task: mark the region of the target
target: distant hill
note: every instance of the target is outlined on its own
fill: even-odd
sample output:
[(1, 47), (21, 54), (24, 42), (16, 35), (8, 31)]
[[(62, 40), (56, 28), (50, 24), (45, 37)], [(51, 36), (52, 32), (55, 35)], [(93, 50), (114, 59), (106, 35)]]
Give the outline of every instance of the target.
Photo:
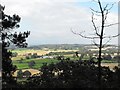
[(51, 49), (60, 49), (71, 50), (75, 49), (73, 50), (78, 49), (84, 46), (83, 44), (43, 44), (45, 45), (41, 45), (29, 46), (28, 49), (48, 49), (46, 48)]
[[(88, 44), (45, 44), (43, 45), (37, 45), (26, 47), (29, 49), (42, 49), (40, 50), (47, 49), (54, 49), (55, 50), (60, 49), (69, 50), (73, 50), (86, 49), (93, 49), (98, 48), (94, 45)], [(116, 45), (108, 45), (104, 48), (108, 47), (114, 49), (118, 48), (117, 47)]]
[[(94, 46), (96, 45), (86, 44), (45, 44), (43, 45), (36, 45), (30, 46), (26, 48), (17, 48), (14, 46), (10, 46), (9, 49), (28, 49), (41, 50), (74, 50), (87, 51), (98, 51), (98, 47)], [(106, 50), (109, 51), (117, 51), (118, 49), (119, 48), (115, 45), (109, 45), (105, 46), (103, 50), (106, 51)]]

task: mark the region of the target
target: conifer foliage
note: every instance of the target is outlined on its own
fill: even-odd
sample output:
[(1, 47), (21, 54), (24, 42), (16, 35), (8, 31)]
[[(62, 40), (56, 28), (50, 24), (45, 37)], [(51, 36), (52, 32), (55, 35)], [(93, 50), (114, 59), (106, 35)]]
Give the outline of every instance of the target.
[(12, 44), (16, 45), (15, 46), (23, 48), (23, 47), (27, 47), (28, 43), (27, 45), (26, 39), (26, 37), (27, 39), (30, 34), (30, 31), (24, 32), (23, 33), (19, 32), (19, 33), (13, 31), (15, 30), (12, 30), (20, 27), (19, 23), (21, 19), (18, 15), (14, 14), (13, 16), (8, 15), (4, 13), (5, 7), (5, 6), (0, 5), (0, 16), (1, 14), (0, 23), (1, 23), (0, 28), (0, 34), (2, 45), (2, 79), (3, 87), (11, 84), (11, 85), (15, 83), (16, 83), (16, 81), (13, 77), (12, 75), (16, 70), (17, 67), (14, 65), (13, 64), (11, 59), (12, 55), (12, 51), (11, 53), (8, 49), (8, 47)]

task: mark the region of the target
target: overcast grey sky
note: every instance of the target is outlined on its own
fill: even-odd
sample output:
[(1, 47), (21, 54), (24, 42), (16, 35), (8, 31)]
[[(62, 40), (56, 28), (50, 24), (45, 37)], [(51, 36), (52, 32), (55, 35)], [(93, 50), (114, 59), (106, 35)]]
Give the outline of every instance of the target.
[[(82, 38), (79, 36), (73, 34), (70, 29), (72, 28), (74, 31), (78, 32), (85, 31), (85, 35), (90, 35), (94, 33), (91, 21), (91, 14), (90, 7), (96, 9), (98, 8), (96, 3), (91, 0), (86, 0), (83, 2), (82, 3), (83, 0), (2, 0), (1, 3), (6, 6), (5, 11), (6, 13), (11, 15), (13, 14), (17, 14), (21, 17), (20, 28), (16, 30), (19, 31), (24, 31), (28, 30), (31, 31), (31, 34), (27, 40), (27, 41), (29, 45), (48, 44), (91, 44), (92, 42), (93, 41)], [(111, 12), (108, 17), (107, 22), (108, 23), (114, 23), (118, 22), (118, 15), (117, 10), (118, 0), (111, 0), (111, 2), (108, 0), (101, 0), (104, 2), (103, 5), (107, 3), (109, 3), (116, 2), (116, 3), (112, 9)], [(117, 25), (106, 29), (105, 34), (110, 35), (117, 34), (118, 32), (118, 30)], [(117, 38), (113, 39), (112, 40), (110, 43), (115, 44), (117, 44)], [(98, 17), (95, 17), (99, 20), (96, 22), (98, 26), (99, 24), (100, 26), (100, 20), (102, 20)], [(98, 42), (98, 40), (95, 41)]]

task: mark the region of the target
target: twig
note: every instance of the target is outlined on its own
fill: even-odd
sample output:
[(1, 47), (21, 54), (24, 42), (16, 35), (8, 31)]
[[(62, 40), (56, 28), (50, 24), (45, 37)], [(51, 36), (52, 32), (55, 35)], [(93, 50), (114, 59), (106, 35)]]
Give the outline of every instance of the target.
[(96, 35), (98, 35), (100, 38), (100, 35), (97, 30), (98, 26), (97, 28), (94, 22), (94, 13), (92, 13), (92, 22)]
[(112, 38), (110, 36), (109, 40), (101, 47), (104, 48), (106, 46), (104, 45), (108, 45), (106, 44), (110, 42)]
[(114, 24), (104, 25), (104, 27), (109, 27), (120, 23), (112, 23)]
[(80, 36), (84, 38), (91, 39), (95, 39), (96, 38), (96, 39), (100, 37), (89, 37), (84, 35), (81, 34), (83, 33), (78, 33), (74, 32), (71, 28), (71, 31), (72, 33)]
[(95, 10), (91, 8), (90, 8), (93, 12), (98, 13), (102, 13), (100, 12)]

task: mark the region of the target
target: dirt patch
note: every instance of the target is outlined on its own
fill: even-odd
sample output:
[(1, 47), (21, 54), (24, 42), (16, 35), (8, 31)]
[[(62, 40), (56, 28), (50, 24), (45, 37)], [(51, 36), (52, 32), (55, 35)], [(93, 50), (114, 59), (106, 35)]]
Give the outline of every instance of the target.
[(111, 69), (112, 69), (116, 66), (118, 66), (118, 63), (101, 63), (102, 66), (105, 66), (110, 68)]

